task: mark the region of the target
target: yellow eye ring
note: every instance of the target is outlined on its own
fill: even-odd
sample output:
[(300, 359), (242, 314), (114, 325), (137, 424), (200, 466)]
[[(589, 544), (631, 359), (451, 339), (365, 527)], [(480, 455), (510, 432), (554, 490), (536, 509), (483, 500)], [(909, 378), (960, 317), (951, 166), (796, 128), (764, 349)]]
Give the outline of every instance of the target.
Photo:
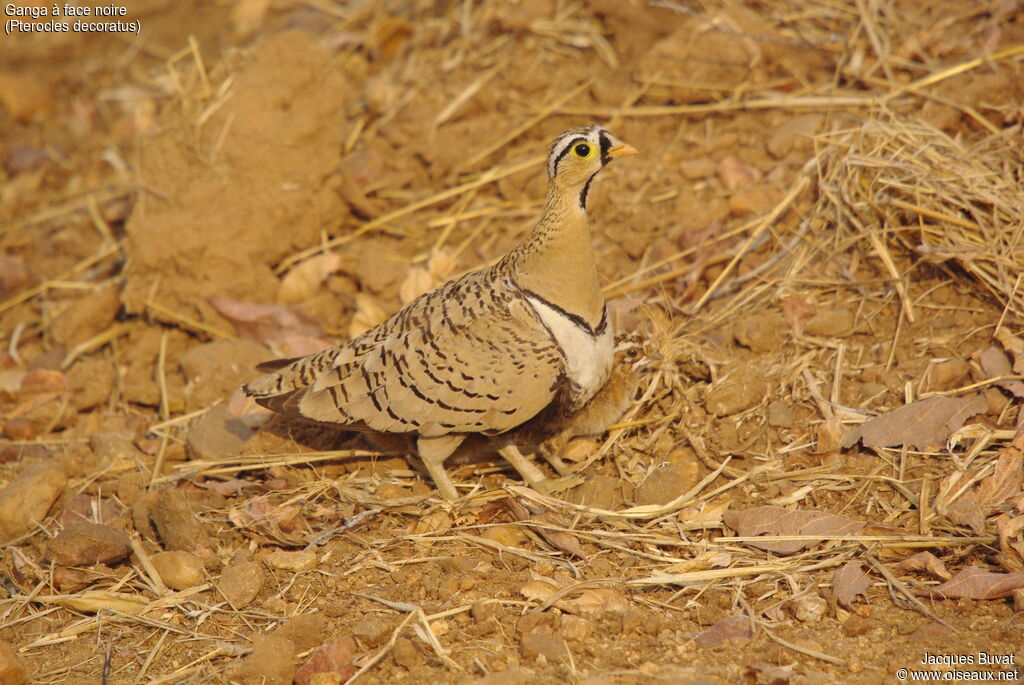
[(580, 143), (575, 145), (573, 149), (576, 155), (581, 158), (588, 158), (592, 156), (594, 151), (593, 147), (585, 143)]

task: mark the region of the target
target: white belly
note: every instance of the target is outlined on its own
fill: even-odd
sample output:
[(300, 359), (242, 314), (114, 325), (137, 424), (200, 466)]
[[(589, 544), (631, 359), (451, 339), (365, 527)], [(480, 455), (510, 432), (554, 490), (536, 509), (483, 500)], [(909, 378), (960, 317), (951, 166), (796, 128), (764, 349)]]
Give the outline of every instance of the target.
[(610, 374), (614, 353), (614, 332), (610, 321), (606, 323), (604, 330), (599, 335), (594, 335), (562, 312), (536, 297), (527, 295), (527, 299), (560, 347), (566, 363), (567, 375), (573, 386), (571, 402), (577, 408), (588, 402), (607, 381)]

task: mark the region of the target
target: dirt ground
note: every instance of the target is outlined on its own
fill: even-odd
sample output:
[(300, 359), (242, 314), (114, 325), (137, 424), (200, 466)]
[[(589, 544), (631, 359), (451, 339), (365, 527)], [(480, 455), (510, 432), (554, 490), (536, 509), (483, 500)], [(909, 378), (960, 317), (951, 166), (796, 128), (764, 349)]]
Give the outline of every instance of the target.
[[(588, 683), (902, 683), (900, 669), (1019, 682), (1024, 654), (1024, 488), (1022, 482), (1024, 263), (1024, 4), (1013, 0), (515, 1), (141, 0), (125, 5), (134, 32), (16, 32), (0, 40), (0, 683)], [(588, 202), (600, 271), (617, 329), (640, 332), (639, 386), (624, 417), (603, 433), (549, 446), (575, 471), (551, 496), (532, 491), (484, 444), (450, 462), (461, 499), (443, 502), (404, 445), (269, 417), (237, 393), (261, 360), (308, 353), (367, 330), (423, 291), (500, 257), (529, 231), (542, 209), (546, 144), (566, 127), (598, 122), (642, 152), (604, 170)], [(53, 7), (24, 0), (4, 7)]]

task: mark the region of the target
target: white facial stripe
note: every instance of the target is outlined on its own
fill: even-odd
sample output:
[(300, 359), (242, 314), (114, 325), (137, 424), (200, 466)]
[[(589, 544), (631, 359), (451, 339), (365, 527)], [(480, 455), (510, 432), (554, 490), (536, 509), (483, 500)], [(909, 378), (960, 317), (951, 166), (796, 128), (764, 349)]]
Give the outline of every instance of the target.
[(586, 140), (588, 144), (599, 146), (599, 139), (598, 135), (601, 129), (596, 126), (582, 131), (578, 130), (570, 132), (557, 141), (552, 147), (547, 162), (549, 176), (553, 176), (555, 171), (556, 161), (562, 157), (566, 150), (573, 142), (581, 139)]

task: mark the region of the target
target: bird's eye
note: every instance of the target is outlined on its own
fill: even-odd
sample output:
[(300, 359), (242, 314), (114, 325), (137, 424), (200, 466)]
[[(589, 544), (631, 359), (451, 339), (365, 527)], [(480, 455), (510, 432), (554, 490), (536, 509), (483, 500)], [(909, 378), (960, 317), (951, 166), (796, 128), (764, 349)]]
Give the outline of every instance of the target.
[(575, 154), (579, 157), (584, 158), (590, 156), (591, 152), (591, 148), (588, 144), (580, 143), (574, 147)]

